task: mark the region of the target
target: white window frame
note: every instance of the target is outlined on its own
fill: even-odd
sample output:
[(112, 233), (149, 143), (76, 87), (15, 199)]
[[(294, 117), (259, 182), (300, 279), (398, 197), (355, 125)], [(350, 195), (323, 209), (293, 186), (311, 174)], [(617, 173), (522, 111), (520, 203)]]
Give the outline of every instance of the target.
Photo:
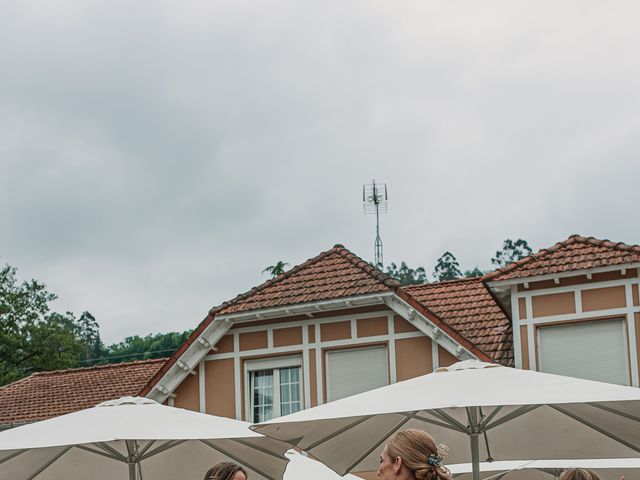
[(274, 418), (281, 416), (280, 411), (280, 386), (279, 369), (296, 367), (300, 367), (300, 384), (299, 389), (301, 409), (304, 409), (304, 384), (302, 362), (302, 356), (298, 355), (283, 357), (249, 360), (245, 360), (244, 365), (245, 403), (245, 417), (246, 421), (253, 423), (253, 393), (251, 390), (251, 373), (256, 371), (267, 370), (274, 370), (273, 376), (274, 388), (273, 409), (274, 407)]
[[(386, 376), (386, 385), (390, 384), (389, 346), (388, 344), (376, 344), (362, 347), (347, 348), (343, 348), (327, 350), (325, 354), (350, 352), (351, 351), (357, 351), (361, 352), (367, 350), (384, 350), (386, 357), (386, 366), (385, 370)], [(331, 375), (331, 369), (325, 357), (326, 383), (326, 398), (328, 402), (331, 395), (330, 388), (329, 375)]]

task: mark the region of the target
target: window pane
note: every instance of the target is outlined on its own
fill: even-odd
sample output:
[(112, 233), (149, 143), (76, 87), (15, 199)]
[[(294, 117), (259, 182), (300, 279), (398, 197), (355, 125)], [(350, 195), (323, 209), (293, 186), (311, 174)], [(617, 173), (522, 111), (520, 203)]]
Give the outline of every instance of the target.
[(260, 371), (251, 372), (252, 398), (253, 421), (257, 423), (273, 418), (273, 401), (274, 397), (273, 380), (273, 370), (264, 370)]
[(300, 367), (292, 367), (280, 369), (280, 411), (281, 415), (285, 415), (299, 411), (301, 409), (300, 392), (301, 387), (300, 376)]

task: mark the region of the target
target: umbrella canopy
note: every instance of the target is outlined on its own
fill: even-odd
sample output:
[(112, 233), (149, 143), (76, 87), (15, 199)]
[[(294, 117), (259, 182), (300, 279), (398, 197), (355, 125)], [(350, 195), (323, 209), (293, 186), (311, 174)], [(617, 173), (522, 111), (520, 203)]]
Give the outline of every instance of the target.
[[(566, 468), (582, 468), (592, 470), (603, 480), (620, 480), (623, 476), (625, 480), (640, 480), (640, 458), (624, 458), (622, 459), (553, 460), (513, 461), (482, 462), (479, 466), (485, 480), (493, 479), (498, 480), (504, 478), (518, 480), (551, 480), (549, 476), (558, 477)], [(449, 469), (457, 480), (471, 479), (472, 466), (469, 462), (465, 464), (448, 465)]]
[(222, 460), (234, 461), (246, 467), (252, 479), (269, 480), (280, 480), (288, 461), (283, 455), (290, 446), (251, 431), (248, 423), (161, 405), (152, 400), (138, 397), (125, 397), (118, 400), (104, 402), (95, 407), (5, 431), (0, 433), (0, 478), (15, 480), (64, 480), (76, 478), (89, 478), (93, 480), (134, 479), (161, 479), (201, 480), (210, 466)]
[(376, 470), (381, 445), (398, 429), (419, 428), (427, 431), (439, 442), (446, 442), (450, 446), (449, 463), (471, 462), (475, 465), (474, 480), (479, 480), (479, 464), (481, 459), (512, 460), (527, 458), (536, 459), (640, 457), (640, 389), (504, 367), (471, 360), (458, 363), (446, 369), (282, 417), (251, 427), (256, 431), (297, 446), (313, 455), (338, 473)]
[(348, 474), (344, 476), (340, 476), (323, 464), (291, 449), (286, 455), (290, 459), (284, 476), (284, 480), (298, 480), (302, 479), (307, 480), (362, 480), (361, 478)]

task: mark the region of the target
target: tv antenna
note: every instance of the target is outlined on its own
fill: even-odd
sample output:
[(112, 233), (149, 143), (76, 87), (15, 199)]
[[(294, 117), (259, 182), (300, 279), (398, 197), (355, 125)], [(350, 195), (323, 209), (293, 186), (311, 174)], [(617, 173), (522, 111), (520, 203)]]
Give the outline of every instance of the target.
[(376, 237), (374, 245), (375, 266), (382, 270), (383, 266), (383, 246), (380, 234), (380, 214), (387, 213), (388, 203), (387, 187), (385, 183), (377, 183), (372, 179), (372, 183), (363, 185), (363, 206), (365, 214), (376, 214)]

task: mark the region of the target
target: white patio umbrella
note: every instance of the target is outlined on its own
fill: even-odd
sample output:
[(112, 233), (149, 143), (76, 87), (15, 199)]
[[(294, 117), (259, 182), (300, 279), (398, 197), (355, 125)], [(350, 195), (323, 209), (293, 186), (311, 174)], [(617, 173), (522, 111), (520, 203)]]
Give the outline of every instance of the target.
[(502, 460), (533, 459), (623, 458), (640, 456), (640, 389), (499, 366), (472, 360), (458, 363), (446, 369), (326, 404), (253, 426), (254, 430), (304, 449), (340, 474), (373, 470), (377, 468), (378, 456), (381, 446), (397, 429), (418, 428), (428, 431), (439, 442), (446, 442), (450, 446), (449, 463), (471, 462), (474, 466), (473, 480), (480, 480), (480, 458)]
[[(640, 480), (640, 458), (616, 458), (616, 459), (554, 460), (510, 461), (482, 462), (479, 466), (485, 480), (499, 480), (505, 478), (517, 480), (550, 480), (549, 476), (558, 477), (567, 468), (581, 468), (593, 470), (602, 480), (620, 480), (621, 476), (626, 480)], [(472, 463), (461, 464), (447, 465), (451, 472), (457, 480), (471, 479)]]
[(98, 480), (175, 480), (201, 480), (210, 466), (222, 460), (238, 462), (247, 468), (251, 480), (280, 480), (289, 460), (283, 455), (290, 446), (251, 431), (248, 423), (161, 405), (153, 400), (137, 397), (125, 397), (120, 399), (102, 403), (95, 407), (12, 429), (0, 433), (0, 479), (15, 480), (67, 480), (76, 478)]
[(302, 479), (307, 480), (362, 480), (361, 478), (348, 474), (344, 476), (340, 476), (334, 472), (322, 463), (297, 452), (290, 450), (286, 455), (290, 460), (284, 475), (284, 480), (298, 480)]

